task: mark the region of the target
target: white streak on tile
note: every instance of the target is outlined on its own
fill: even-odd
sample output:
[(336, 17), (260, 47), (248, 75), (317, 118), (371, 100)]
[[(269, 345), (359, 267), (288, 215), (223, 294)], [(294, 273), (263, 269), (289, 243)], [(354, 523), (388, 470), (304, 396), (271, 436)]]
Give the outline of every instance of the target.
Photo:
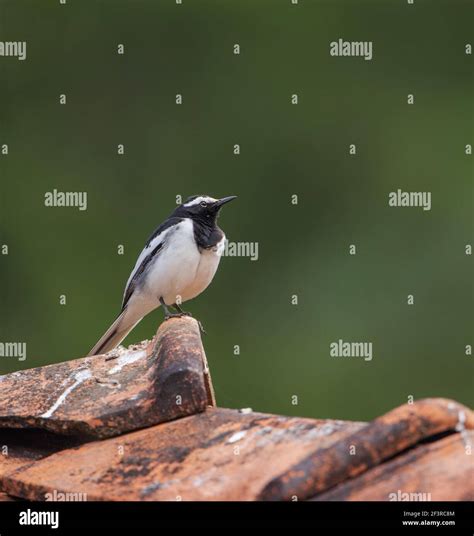
[(66, 388), (56, 401), (50, 408), (50, 409), (41, 415), (42, 418), (47, 418), (51, 417), (54, 412), (62, 405), (70, 393), (75, 389), (83, 382), (87, 379), (89, 379), (92, 375), (89, 369), (78, 370), (74, 376), (75, 382)]
[(146, 356), (146, 350), (142, 350), (140, 351), (127, 353), (119, 357), (116, 362), (116, 365), (109, 370), (107, 374), (114, 374), (121, 371), (123, 367), (133, 363), (142, 358)]
[(244, 438), (247, 432), (247, 431), (243, 430), (245, 431), (240, 431), (235, 433), (228, 439), (227, 443), (234, 443)]

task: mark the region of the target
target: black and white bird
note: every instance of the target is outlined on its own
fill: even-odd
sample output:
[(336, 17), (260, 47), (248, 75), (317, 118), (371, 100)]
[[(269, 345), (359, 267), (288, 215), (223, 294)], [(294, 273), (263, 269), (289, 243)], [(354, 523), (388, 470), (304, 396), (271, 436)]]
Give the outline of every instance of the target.
[[(125, 287), (121, 312), (115, 321), (92, 349), (88, 355), (103, 354), (117, 347), (143, 317), (161, 305), (165, 313), (165, 319), (186, 314), (179, 305), (195, 297), (205, 290), (211, 282), (215, 274), (225, 247), (225, 234), (217, 225), (217, 220), (221, 207), (237, 197), (233, 196), (217, 199), (204, 195), (190, 197), (171, 214), (151, 235), (139, 257)], [(169, 306), (176, 308), (177, 313), (170, 313)]]

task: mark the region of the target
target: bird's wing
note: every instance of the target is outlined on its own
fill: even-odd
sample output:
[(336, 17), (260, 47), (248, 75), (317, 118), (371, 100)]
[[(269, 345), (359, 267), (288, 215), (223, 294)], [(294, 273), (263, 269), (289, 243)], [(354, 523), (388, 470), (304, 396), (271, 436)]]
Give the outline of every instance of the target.
[(183, 218), (175, 217), (171, 217), (161, 224), (152, 234), (149, 238), (144, 248), (138, 258), (134, 268), (131, 273), (127, 282), (124, 293), (122, 307), (122, 311), (125, 308), (133, 293), (141, 276), (144, 272), (151, 261), (156, 258), (156, 256), (165, 245), (167, 237), (176, 225), (183, 221)]

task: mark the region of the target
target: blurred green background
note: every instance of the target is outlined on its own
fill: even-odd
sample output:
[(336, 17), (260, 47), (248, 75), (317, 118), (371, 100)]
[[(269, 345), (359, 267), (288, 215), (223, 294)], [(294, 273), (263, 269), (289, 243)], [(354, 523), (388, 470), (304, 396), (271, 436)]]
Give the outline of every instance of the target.
[[(0, 374), (84, 356), (119, 312), (124, 284), (148, 235), (174, 208), (176, 195), (239, 195), (239, 199), (224, 209), (219, 223), (231, 241), (259, 242), (259, 261), (225, 256), (210, 289), (185, 307), (202, 321), (207, 331), (204, 339), (219, 405), (286, 414), (360, 420), (370, 419), (414, 397), (442, 396), (473, 404), (472, 356), (464, 354), (474, 331), (472, 257), (465, 254), (465, 245), (472, 242), (472, 156), (465, 155), (465, 145), (473, 142), (473, 94), (472, 55), (465, 55), (465, 43), (473, 43), (473, 2), (464, 1), (333, 1), (247, 0), (119, 1), (45, 1), (0, 0), (0, 41), (27, 40), (27, 61), (0, 57), (0, 146), (7, 142), (10, 154), (0, 156), (1, 197), (0, 244), (8, 244), (9, 255), (0, 255), (1, 288), (0, 341), (26, 341), (27, 361), (0, 357)], [(388, 193), (397, 189), (432, 192), (432, 210), (388, 207)], [(373, 60), (329, 56), (329, 43), (337, 39), (373, 41)], [(336, 340), (373, 342), (373, 360), (329, 357), (329, 344)], [(44, 207), (44, 194), (52, 190), (88, 192), (88, 210)], [(163, 316), (161, 308), (144, 319), (125, 341), (129, 343), (152, 337)], [(348, 155), (350, 143), (357, 144), (357, 155)], [(125, 156), (116, 155), (119, 143), (125, 144)], [(125, 44), (125, 55), (117, 55), (117, 44)], [(175, 105), (175, 94), (183, 94), (183, 105)], [(58, 104), (61, 93), (67, 94), (67, 105)], [(415, 105), (406, 104), (409, 93), (415, 94)], [(407, 294), (415, 295), (415, 305), (407, 305)], [(232, 54), (235, 42), (241, 46), (241, 55)], [(356, 244), (357, 255), (349, 255), (349, 244)], [(299, 205), (291, 205), (291, 195), (298, 194)], [(125, 245), (125, 255), (117, 255), (118, 244)], [(292, 106), (290, 96), (296, 93), (300, 102)], [(236, 143), (241, 145), (241, 155), (232, 154)], [(291, 305), (291, 295), (298, 294), (298, 305)]]

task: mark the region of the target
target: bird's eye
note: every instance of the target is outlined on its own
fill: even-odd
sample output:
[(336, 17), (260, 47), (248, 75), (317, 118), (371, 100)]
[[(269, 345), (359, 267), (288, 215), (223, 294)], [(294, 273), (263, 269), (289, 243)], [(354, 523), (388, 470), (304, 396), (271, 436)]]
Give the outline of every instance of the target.
[(204, 208), (208, 207), (207, 206), (207, 203), (203, 201), (201, 203), (200, 201), (200, 206)]

